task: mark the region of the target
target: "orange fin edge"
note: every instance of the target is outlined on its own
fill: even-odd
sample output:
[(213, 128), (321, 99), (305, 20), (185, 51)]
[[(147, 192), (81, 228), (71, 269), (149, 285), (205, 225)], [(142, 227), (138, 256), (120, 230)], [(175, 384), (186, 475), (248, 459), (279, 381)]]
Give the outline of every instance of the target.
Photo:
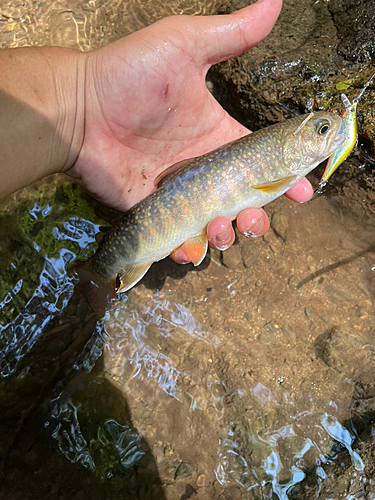
[(200, 235), (193, 236), (187, 240), (184, 244), (194, 266), (199, 266), (205, 257), (207, 252), (208, 242), (206, 228), (205, 228)]

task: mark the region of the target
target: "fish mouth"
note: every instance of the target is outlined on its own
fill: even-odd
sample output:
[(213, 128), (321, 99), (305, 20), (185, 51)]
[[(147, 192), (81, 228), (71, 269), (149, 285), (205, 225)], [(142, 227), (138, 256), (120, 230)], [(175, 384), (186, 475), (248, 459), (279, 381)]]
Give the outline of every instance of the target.
[(337, 134), (332, 144), (332, 146), (330, 150), (329, 156), (341, 146), (345, 141), (345, 136), (342, 134)]

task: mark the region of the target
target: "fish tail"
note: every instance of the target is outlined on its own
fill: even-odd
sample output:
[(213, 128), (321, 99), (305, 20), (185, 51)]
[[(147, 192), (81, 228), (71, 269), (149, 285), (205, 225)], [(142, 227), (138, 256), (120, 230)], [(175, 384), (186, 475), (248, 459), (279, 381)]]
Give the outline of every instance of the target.
[(77, 290), (82, 292), (85, 296), (96, 314), (102, 317), (116, 296), (115, 285), (115, 278), (112, 280), (100, 277), (92, 268), (91, 263), (91, 259), (88, 260), (77, 266), (73, 271), (73, 273), (78, 280), (76, 287)]

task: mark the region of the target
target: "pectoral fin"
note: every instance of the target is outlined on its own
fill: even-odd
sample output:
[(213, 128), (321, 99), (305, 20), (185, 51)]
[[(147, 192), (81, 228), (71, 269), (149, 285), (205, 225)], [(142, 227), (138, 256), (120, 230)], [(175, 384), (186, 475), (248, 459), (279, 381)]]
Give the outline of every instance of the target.
[(254, 185), (252, 186), (253, 188), (265, 193), (275, 193), (279, 191), (282, 191), (289, 188), (290, 187), (294, 184), (296, 177), (297, 176), (291, 176), (282, 179), (265, 184), (259, 185)]
[(185, 243), (185, 247), (191, 259), (192, 263), (196, 266), (200, 265), (205, 257), (207, 252), (208, 242), (206, 230), (205, 228), (200, 235), (189, 238)]
[(116, 291), (119, 292), (124, 292), (128, 290), (141, 280), (148, 270), (152, 263), (144, 263), (125, 267), (118, 272), (118, 277), (120, 284)]

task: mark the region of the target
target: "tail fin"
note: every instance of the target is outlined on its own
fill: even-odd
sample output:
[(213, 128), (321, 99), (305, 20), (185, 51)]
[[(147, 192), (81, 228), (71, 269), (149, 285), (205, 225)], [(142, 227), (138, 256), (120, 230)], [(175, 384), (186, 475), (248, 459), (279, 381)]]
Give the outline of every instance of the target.
[(104, 280), (98, 276), (93, 271), (90, 264), (90, 259), (89, 259), (83, 263), (78, 265), (72, 272), (78, 279), (76, 286), (77, 291), (81, 291), (86, 297), (96, 314), (102, 317), (116, 296), (115, 285), (115, 278), (112, 282), (108, 280)]

